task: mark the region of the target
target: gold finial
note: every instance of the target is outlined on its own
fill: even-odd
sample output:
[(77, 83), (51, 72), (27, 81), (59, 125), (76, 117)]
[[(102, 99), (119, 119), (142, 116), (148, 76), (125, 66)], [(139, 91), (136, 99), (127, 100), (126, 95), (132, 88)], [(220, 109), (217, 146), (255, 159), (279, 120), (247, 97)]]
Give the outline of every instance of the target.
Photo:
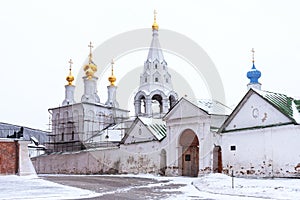
[(154, 10), (154, 21), (152, 26), (152, 30), (158, 30), (159, 27), (156, 21), (156, 18), (157, 12), (158, 11)]
[(115, 85), (116, 77), (114, 75), (114, 71), (113, 67), (114, 63), (114, 61), (112, 58), (111, 65), (111, 75), (108, 79), (111, 84), (111, 86), (114, 86)]
[(69, 67), (69, 74), (66, 78), (67, 82), (68, 80), (68, 85), (72, 85), (72, 83), (74, 80), (74, 76), (72, 76), (72, 65), (73, 63), (71, 58), (69, 61), (70, 66)]
[(92, 50), (93, 46), (91, 41), (90, 44), (87, 46), (90, 48), (89, 59), (89, 64), (93, 63), (92, 62)]
[(255, 51), (253, 47), (251, 51), (252, 53), (252, 62), (254, 63), (255, 62), (254, 57)]
[(90, 44), (87, 46), (90, 48), (89, 59), (89, 63), (84, 66), (84, 70), (86, 75), (88, 79), (93, 79), (91, 78), (95, 75), (94, 74), (97, 70), (97, 66), (93, 63), (92, 58), (92, 50), (93, 46), (91, 41)]

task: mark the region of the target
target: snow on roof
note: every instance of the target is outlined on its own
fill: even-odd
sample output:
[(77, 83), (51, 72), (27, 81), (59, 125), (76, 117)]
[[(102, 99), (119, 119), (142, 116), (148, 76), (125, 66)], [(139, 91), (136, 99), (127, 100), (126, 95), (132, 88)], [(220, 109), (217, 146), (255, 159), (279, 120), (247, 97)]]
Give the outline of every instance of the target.
[(215, 115), (230, 115), (232, 111), (232, 109), (223, 104), (218, 101), (209, 99), (199, 99), (201, 100), (196, 100), (196, 105), (210, 114)]
[(139, 118), (148, 128), (151, 132), (159, 141), (163, 139), (166, 135), (166, 123), (161, 119), (149, 118), (143, 117), (139, 117)]
[[(24, 126), (23, 135), (24, 140), (30, 140), (30, 137), (34, 136), (34, 137), (38, 139), (41, 144), (43, 144), (48, 141), (47, 137), (48, 138), (47, 134), (50, 133), (45, 131), (29, 128)], [(21, 126), (11, 124), (0, 122), (0, 138), (6, 138), (8, 134), (9, 135), (13, 135), (15, 131), (16, 132), (20, 131)]]

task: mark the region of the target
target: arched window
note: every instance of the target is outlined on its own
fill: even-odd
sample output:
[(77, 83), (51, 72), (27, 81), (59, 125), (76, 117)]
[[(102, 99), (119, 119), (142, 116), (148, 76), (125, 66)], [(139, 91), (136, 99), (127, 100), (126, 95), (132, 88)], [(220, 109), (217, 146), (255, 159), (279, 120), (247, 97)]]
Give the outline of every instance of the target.
[(158, 82), (158, 78), (156, 76), (155, 81), (156, 82)]

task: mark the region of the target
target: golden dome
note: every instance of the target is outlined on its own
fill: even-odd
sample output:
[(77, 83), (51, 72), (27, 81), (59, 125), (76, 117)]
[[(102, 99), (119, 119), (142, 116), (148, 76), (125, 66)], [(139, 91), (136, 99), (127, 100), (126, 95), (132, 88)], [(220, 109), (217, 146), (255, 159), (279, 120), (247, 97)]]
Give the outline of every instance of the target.
[(113, 85), (114, 86), (115, 85), (116, 77), (113, 75), (111, 75), (108, 79), (112, 86)]
[(113, 66), (114, 62), (112, 59), (111, 64), (111, 76), (109, 76), (108, 80), (111, 84), (113, 87), (115, 85), (116, 77), (114, 75), (114, 71)]
[(68, 80), (68, 85), (72, 85), (72, 83), (74, 80), (74, 76), (70, 75), (66, 77), (67, 82)]
[(66, 78), (66, 79), (68, 83), (68, 85), (72, 85), (72, 83), (74, 80), (74, 76), (73, 76), (71, 71), (72, 69), (72, 65), (73, 63), (71, 58), (69, 61), (70, 65), (69, 70), (69, 74)]
[(91, 79), (94, 75), (94, 74), (97, 70), (97, 66), (93, 63), (92, 58), (92, 49), (93, 47), (91, 41), (90, 44), (88, 46), (90, 49), (89, 59), (89, 63), (83, 66), (85, 67), (83, 68), (88, 79)]
[(157, 13), (155, 9), (154, 12), (154, 21), (152, 26), (152, 30), (158, 30), (159, 28), (159, 27), (156, 21), (156, 17)]

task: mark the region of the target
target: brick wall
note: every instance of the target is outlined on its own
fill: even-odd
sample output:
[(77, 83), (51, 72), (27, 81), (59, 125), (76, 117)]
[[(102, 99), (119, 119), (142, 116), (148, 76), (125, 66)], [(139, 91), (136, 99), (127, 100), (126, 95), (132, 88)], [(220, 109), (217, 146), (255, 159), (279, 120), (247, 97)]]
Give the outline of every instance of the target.
[(11, 141), (13, 140), (5, 141), (6, 140), (2, 141), (0, 139), (0, 174), (16, 174), (18, 173), (19, 163), (19, 145), (17, 141)]

